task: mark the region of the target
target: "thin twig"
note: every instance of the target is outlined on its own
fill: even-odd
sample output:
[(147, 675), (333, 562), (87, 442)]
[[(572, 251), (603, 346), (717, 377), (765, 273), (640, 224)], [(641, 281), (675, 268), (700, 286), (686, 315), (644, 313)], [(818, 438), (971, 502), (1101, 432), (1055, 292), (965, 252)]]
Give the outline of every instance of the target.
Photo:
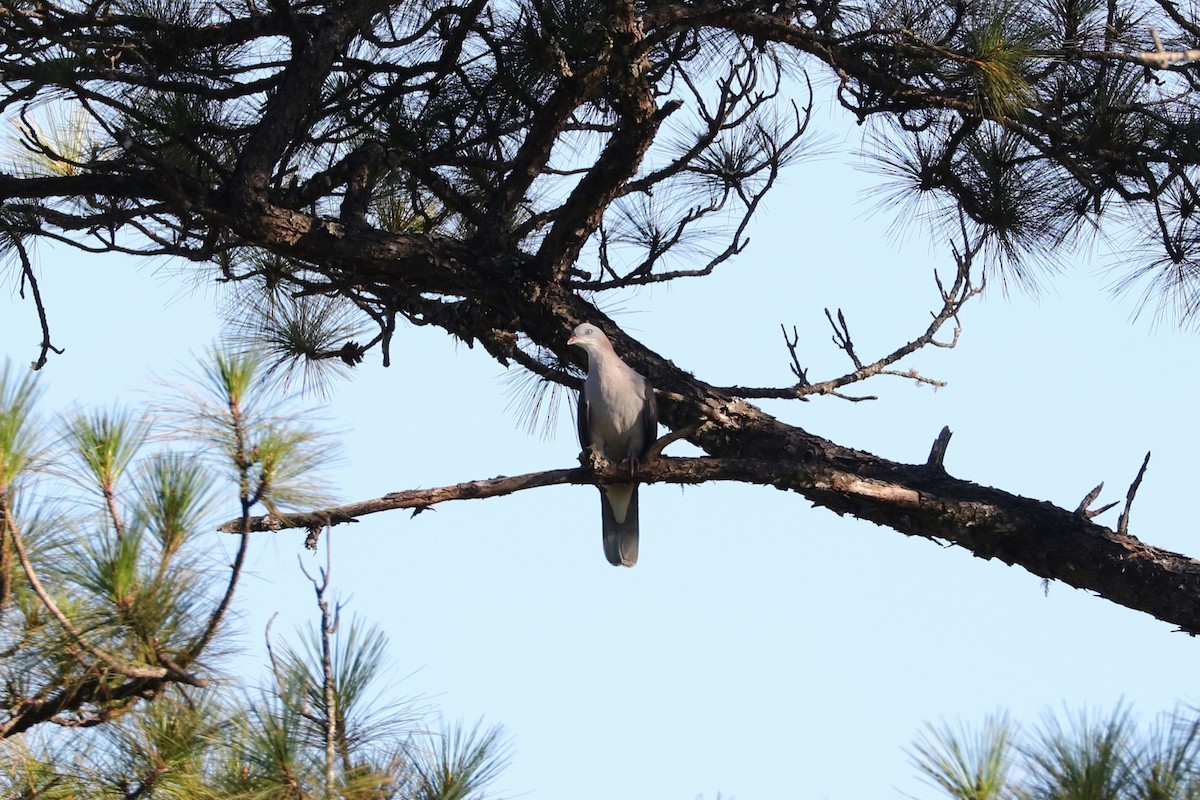
[(863, 365), (855, 351), (849, 330), (842, 309), (837, 310), (837, 321), (835, 322), (828, 308), (824, 308), (824, 313), (833, 330), (832, 340), (837, 347), (845, 352), (855, 366), (857, 370), (863, 370)]
[(301, 570), (313, 585), (321, 615), (320, 628), (322, 655), (322, 692), (324, 707), (324, 719), (313, 719), (323, 727), (325, 751), (325, 800), (333, 800), (336, 796), (336, 770), (338, 709), (335, 677), (333, 667), (333, 655), (332, 638), (339, 626), (340, 606), (335, 605), (332, 611), (326, 597), (330, 586), (332, 567), (332, 531), (326, 535), (326, 566), (319, 571), (319, 579), (311, 576), (301, 560)]
[(282, 670), (271, 639), (271, 630), (279, 614), (277, 610), (269, 619), (265, 627), (264, 634), (265, 644), (272, 672), (275, 679), (277, 690), (281, 698), (286, 696)]
[(40, 370), (47, 362), (50, 351), (60, 355), (66, 350), (54, 346), (51, 342), (47, 311), (42, 298), (38, 281), (33, 269), (32, 262), (24, 243), (16, 232), (9, 225), (3, 224), (9, 240), (18, 254), (21, 265), (22, 273), (19, 295), (23, 300), (25, 296), (25, 285), (29, 286), (38, 316), (42, 334), (38, 358), (32, 364), (33, 370)]
[(796, 348), (799, 342), (799, 336), (798, 329), (793, 324), (792, 335), (790, 338), (785, 327), (781, 322), (780, 326), (791, 360), (790, 368), (797, 379), (799, 386), (805, 386), (809, 384), (807, 374), (807, 370), (801, 366)]

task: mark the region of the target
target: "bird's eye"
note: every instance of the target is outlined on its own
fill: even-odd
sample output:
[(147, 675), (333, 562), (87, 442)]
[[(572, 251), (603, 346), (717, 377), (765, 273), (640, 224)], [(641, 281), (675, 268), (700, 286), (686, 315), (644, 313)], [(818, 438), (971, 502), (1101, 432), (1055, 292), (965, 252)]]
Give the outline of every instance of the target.
[(589, 327), (589, 328), (585, 329), (584, 334), (585, 335), (590, 335), (594, 333), (594, 329)]

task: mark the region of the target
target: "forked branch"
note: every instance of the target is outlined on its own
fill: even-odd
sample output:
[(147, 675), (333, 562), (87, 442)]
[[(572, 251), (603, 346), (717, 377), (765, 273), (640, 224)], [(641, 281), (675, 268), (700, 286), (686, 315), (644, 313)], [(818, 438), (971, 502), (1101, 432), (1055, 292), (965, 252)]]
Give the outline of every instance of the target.
[(1185, 64), (1189, 62), (1200, 61), (1200, 49), (1189, 49), (1181, 51), (1168, 51), (1164, 48), (1156, 29), (1152, 27), (1148, 29), (1154, 44), (1154, 50), (1149, 52), (1142, 52), (1137, 54), (1138, 60), (1149, 67), (1156, 69), (1165, 69), (1176, 64)]
[[(840, 391), (845, 387), (879, 375), (891, 375), (940, 388), (946, 383), (921, 374), (914, 369), (894, 369), (893, 365), (920, 349), (929, 346), (947, 348), (956, 347), (961, 330), (957, 316), (964, 305), (983, 290), (983, 284), (976, 286), (970, 277), (972, 258), (977, 248), (955, 251), (957, 268), (954, 282), (947, 288), (935, 271), (935, 277), (942, 303), (941, 309), (932, 315), (932, 320), (922, 334), (869, 364), (864, 364), (857, 353), (845, 315), (840, 309), (834, 314), (825, 308), (825, 315), (833, 331), (832, 342), (850, 358), (854, 369), (836, 378), (815, 383), (808, 380), (808, 371), (802, 364), (798, 352), (799, 334), (794, 326), (790, 338), (785, 327), (781, 326), (790, 358), (789, 368), (798, 381), (791, 386), (776, 388), (728, 387), (722, 390), (742, 398), (805, 399), (814, 395), (828, 395), (852, 401), (871, 400), (875, 396), (851, 396)], [(951, 319), (956, 322), (949, 340), (937, 339), (938, 334)]]

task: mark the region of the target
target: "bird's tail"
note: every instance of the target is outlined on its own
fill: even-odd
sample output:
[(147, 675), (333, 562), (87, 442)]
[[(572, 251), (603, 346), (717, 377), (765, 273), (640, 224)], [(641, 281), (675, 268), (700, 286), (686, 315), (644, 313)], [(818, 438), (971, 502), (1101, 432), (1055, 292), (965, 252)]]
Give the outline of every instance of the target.
[(606, 558), (611, 565), (631, 567), (635, 565), (638, 557), (639, 528), (638, 511), (638, 484), (605, 485), (601, 492), (603, 545)]

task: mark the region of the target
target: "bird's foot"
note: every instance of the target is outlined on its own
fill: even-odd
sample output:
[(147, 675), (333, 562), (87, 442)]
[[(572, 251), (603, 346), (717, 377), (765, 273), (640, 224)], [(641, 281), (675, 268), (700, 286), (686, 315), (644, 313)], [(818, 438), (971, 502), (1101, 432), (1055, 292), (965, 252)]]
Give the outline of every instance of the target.
[(610, 462), (593, 447), (589, 446), (580, 453), (579, 460), (581, 465), (590, 469), (595, 472), (603, 472)]

